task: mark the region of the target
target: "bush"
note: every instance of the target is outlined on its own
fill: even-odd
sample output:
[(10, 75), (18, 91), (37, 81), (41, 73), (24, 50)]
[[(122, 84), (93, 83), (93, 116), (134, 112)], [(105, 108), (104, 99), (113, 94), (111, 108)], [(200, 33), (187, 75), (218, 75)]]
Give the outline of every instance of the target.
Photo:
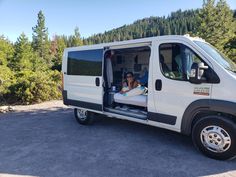
[(42, 72), (38, 71), (34, 72), (29, 70), (19, 72), (16, 76), (17, 80), (15, 84), (12, 85), (8, 88), (11, 90), (11, 94), (17, 101), (22, 103), (25, 104), (37, 103), (54, 99), (60, 99), (61, 97), (61, 92), (60, 88), (61, 82), (60, 72), (56, 71), (48, 71)]
[(6, 103), (7, 95), (11, 94), (10, 93), (9, 87), (14, 83), (15, 83), (15, 77), (13, 72), (6, 66), (0, 65), (0, 72), (1, 70), (0, 75), (0, 105)]

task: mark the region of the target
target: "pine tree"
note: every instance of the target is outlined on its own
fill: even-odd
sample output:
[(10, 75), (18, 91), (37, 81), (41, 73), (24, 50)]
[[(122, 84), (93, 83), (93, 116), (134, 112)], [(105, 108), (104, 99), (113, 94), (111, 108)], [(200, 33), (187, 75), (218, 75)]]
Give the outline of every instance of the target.
[(79, 30), (79, 29), (77, 26), (74, 30), (74, 34), (68, 37), (68, 42), (67, 46), (70, 47), (74, 47), (83, 45), (83, 40), (82, 42), (81, 36)]
[(4, 66), (8, 65), (8, 60), (9, 62), (12, 58), (14, 53), (14, 49), (13, 46), (10, 41), (3, 36), (0, 36), (0, 65), (6, 65)]
[(47, 66), (45, 64), (41, 59), (36, 52), (34, 52), (30, 42), (29, 40), (23, 32), (17, 39), (17, 40), (14, 46), (15, 50), (13, 59), (10, 61), (9, 65), (13, 71), (19, 72), (23, 70), (34, 71), (32, 72), (39, 71), (43, 71), (47, 70)]
[(38, 14), (37, 24), (36, 26), (32, 28), (33, 32), (33, 37), (32, 46), (35, 52), (36, 51), (38, 53), (39, 57), (40, 57), (49, 65), (50, 65), (49, 46), (48, 34), (48, 30), (45, 25), (45, 17), (42, 11), (40, 10)]
[(198, 32), (197, 34), (201, 37), (205, 39), (207, 41), (212, 44), (219, 49), (219, 50), (224, 51), (225, 46), (228, 42), (229, 40), (233, 38), (234, 34), (235, 27), (234, 26), (233, 14), (229, 7), (225, 1), (226, 0), (219, 0), (215, 6), (215, 0), (206, 0), (208, 1), (204, 1), (203, 7), (200, 11), (198, 20), (199, 22)]
[(7, 39), (3, 36), (0, 36), (0, 105), (5, 104), (6, 104), (6, 99), (5, 95), (9, 94), (10, 93), (9, 86), (11, 86), (14, 82), (15, 81), (14, 74), (8, 66), (10, 61), (12, 60), (14, 52), (14, 49), (12, 43)]
[(61, 70), (62, 58), (65, 47), (66, 49), (66, 44), (65, 40), (63, 36), (55, 36), (52, 42), (52, 47), (50, 47), (54, 49), (54, 51), (53, 64), (52, 69), (55, 69), (59, 71)]
[(11, 67), (16, 71), (25, 70), (25, 69), (32, 70), (33, 66), (32, 60), (34, 59), (33, 49), (32, 48), (30, 43), (28, 39), (24, 33), (22, 33), (18, 38), (15, 44), (15, 51), (14, 58), (11, 63)]

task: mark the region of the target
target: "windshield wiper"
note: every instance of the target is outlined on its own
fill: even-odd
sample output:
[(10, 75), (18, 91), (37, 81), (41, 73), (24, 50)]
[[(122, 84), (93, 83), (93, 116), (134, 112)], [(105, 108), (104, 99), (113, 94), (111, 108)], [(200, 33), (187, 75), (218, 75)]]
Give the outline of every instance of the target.
[(236, 73), (236, 70), (230, 69), (231, 68), (226, 68), (227, 70), (232, 72), (235, 73)]
[(229, 71), (234, 72), (231, 68), (227, 67), (224, 68)]

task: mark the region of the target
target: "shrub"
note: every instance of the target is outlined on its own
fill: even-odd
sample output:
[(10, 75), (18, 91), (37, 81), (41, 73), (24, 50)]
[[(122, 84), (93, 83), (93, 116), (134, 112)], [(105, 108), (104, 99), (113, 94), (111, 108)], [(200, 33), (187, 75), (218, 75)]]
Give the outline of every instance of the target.
[(11, 94), (10, 93), (10, 89), (9, 91), (10, 84), (11, 86), (15, 81), (14, 73), (6, 66), (0, 65), (0, 72), (1, 70), (0, 75), (0, 105), (6, 103), (7, 95)]
[(46, 71), (42, 72), (38, 71), (34, 72), (29, 70), (23, 70), (25, 71), (20, 71), (16, 76), (17, 80), (15, 84), (11, 85), (10, 88), (12, 96), (16, 98), (16, 100), (24, 104), (38, 103), (39, 102), (55, 99), (57, 99), (61, 98), (60, 83), (60, 72), (56, 71)]

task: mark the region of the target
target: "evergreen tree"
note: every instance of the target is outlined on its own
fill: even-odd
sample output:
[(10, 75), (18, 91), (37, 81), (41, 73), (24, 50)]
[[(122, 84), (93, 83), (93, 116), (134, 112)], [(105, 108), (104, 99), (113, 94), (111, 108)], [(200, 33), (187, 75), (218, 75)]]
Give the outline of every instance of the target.
[(6, 65), (4, 66), (8, 65), (8, 61), (12, 60), (13, 54), (14, 54), (14, 50), (13, 46), (10, 41), (3, 36), (0, 36), (0, 65)]
[(32, 46), (35, 52), (36, 51), (38, 53), (39, 57), (40, 57), (49, 65), (50, 65), (50, 61), (49, 48), (50, 46), (48, 38), (48, 30), (45, 25), (45, 17), (42, 11), (40, 10), (38, 14), (38, 17), (36, 26), (32, 28), (33, 32), (33, 37)]
[(9, 87), (10, 86), (15, 82), (14, 74), (8, 66), (10, 61), (12, 60), (14, 52), (14, 49), (12, 43), (7, 39), (3, 36), (0, 36), (0, 105), (5, 104), (6, 104), (6, 94), (7, 96), (10, 92)]
[(52, 69), (57, 69), (59, 72), (61, 69), (62, 60), (64, 49), (66, 48), (66, 44), (65, 39), (63, 36), (54, 36), (54, 38), (52, 42), (52, 45), (51, 50), (53, 47), (54, 52), (53, 59), (53, 64)]
[(81, 36), (79, 30), (79, 29), (77, 26), (74, 30), (74, 34), (68, 37), (68, 42), (67, 46), (70, 47), (74, 47), (83, 45), (83, 40), (82, 42)]
[(33, 66), (33, 62), (34, 56), (32, 48), (30, 43), (28, 39), (24, 33), (22, 33), (18, 38), (15, 44), (15, 52), (13, 60), (11, 62), (11, 68), (16, 71), (24, 70), (25, 69), (32, 70)]
[(199, 19), (198, 35), (203, 38), (207, 41), (212, 44), (219, 49), (219, 50), (224, 51), (224, 49), (229, 40), (233, 38), (235, 29), (234, 24), (233, 14), (229, 7), (224, 0), (219, 0), (215, 6), (215, 0), (208, 0), (204, 1), (203, 7), (200, 11), (198, 21)]
[(92, 36), (86, 39), (83, 39), (84, 44), (94, 44), (102, 42), (120, 41), (123, 40), (136, 39), (140, 38), (147, 37), (162, 35), (167, 35), (171, 34), (180, 35), (193, 32), (197, 27), (195, 20), (196, 22), (196, 14), (197, 16), (199, 10), (188, 10), (184, 11), (178, 10), (178, 11), (171, 13), (171, 15), (167, 17), (154, 17), (146, 18), (139, 20), (135, 21), (133, 24), (129, 25), (125, 25), (119, 28), (111, 30), (101, 34), (92, 35)]
[(13, 70), (17, 72), (21, 71), (22, 70), (26, 70), (35, 71), (39, 70), (41, 71), (45, 71), (47, 68), (42, 60), (40, 60), (39, 56), (33, 50), (30, 42), (24, 33), (22, 33), (17, 39), (17, 40), (14, 46), (15, 50), (13, 59), (10, 61), (9, 65), (11, 68)]

